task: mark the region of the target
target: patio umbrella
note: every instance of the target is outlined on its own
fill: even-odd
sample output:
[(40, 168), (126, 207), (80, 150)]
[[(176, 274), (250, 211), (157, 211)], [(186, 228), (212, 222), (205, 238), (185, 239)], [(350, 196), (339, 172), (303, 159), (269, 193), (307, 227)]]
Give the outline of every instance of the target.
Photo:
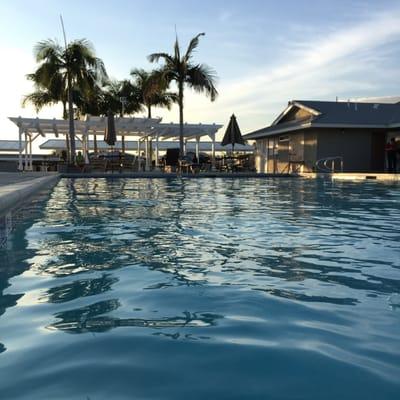
[(241, 132), (234, 114), (232, 114), (229, 123), (222, 141), (221, 144), (223, 146), (230, 144), (232, 145), (232, 153), (234, 150), (234, 145), (236, 144), (240, 144), (244, 145), (245, 143), (242, 136)]
[(107, 126), (105, 131), (104, 140), (108, 145), (113, 146), (115, 145), (116, 141), (116, 130), (115, 125), (114, 114), (110, 111), (108, 111), (107, 120)]

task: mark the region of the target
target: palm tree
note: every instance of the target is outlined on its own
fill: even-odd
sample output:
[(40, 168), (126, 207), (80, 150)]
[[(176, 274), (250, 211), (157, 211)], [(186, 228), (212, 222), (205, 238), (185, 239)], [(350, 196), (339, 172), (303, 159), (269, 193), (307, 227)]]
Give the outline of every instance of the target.
[(63, 80), (63, 77), (59, 74), (54, 74), (51, 80), (44, 82), (42, 71), (39, 70), (34, 73), (27, 75), (27, 79), (30, 80), (34, 83), (35, 91), (23, 97), (22, 105), (25, 107), (29, 102), (33, 105), (38, 113), (43, 107), (57, 104), (62, 101), (63, 111), (63, 119), (67, 119), (67, 103), (68, 99), (65, 89), (66, 84)]
[(142, 104), (147, 108), (148, 118), (152, 118), (151, 108), (152, 106), (165, 107), (169, 110), (174, 102), (177, 102), (177, 95), (174, 93), (166, 92), (168, 86), (163, 81), (159, 79), (159, 71), (154, 71), (150, 72), (143, 69), (136, 69), (131, 69), (131, 75), (134, 79), (134, 83), (139, 91)]
[[(82, 103), (80, 106), (83, 114), (88, 114), (96, 116), (105, 115), (110, 111), (123, 117), (124, 114), (132, 114), (141, 111), (142, 107), (140, 91), (137, 87), (128, 80), (116, 81), (118, 80), (109, 80), (103, 87), (97, 86), (92, 90), (90, 95), (86, 98), (82, 99)], [(124, 106), (122, 105), (121, 98), (125, 98)]]
[(81, 39), (70, 42), (64, 49), (55, 40), (47, 40), (38, 42), (34, 49), (36, 61), (40, 64), (34, 74), (28, 75), (28, 79), (35, 81), (36, 91), (26, 97), (24, 101), (29, 101), (39, 108), (44, 105), (57, 103), (61, 101), (63, 104), (65, 117), (66, 111), (66, 105), (68, 102), (68, 113), (70, 126), (69, 133), (70, 149), (69, 162), (75, 162), (75, 137), (73, 107), (73, 103), (79, 105), (79, 97), (87, 98), (97, 85), (102, 85), (108, 77), (102, 60), (96, 57), (95, 52), (90, 42), (85, 39)]
[(149, 62), (157, 62), (162, 60), (164, 63), (159, 73), (160, 80), (169, 85), (172, 81), (176, 82), (178, 89), (179, 120), (180, 124), (180, 157), (183, 157), (183, 138), (184, 120), (183, 116), (184, 98), (184, 90), (185, 84), (200, 93), (204, 93), (210, 97), (211, 101), (214, 101), (218, 94), (215, 86), (216, 74), (211, 68), (204, 64), (194, 64), (192, 61), (193, 52), (198, 47), (199, 41), (199, 37), (205, 35), (205, 33), (200, 33), (191, 40), (185, 54), (181, 56), (181, 50), (178, 42), (178, 38), (176, 38), (173, 55), (165, 53), (154, 53), (148, 56)]
[[(105, 107), (112, 110), (115, 114), (119, 113), (122, 118), (124, 114), (133, 114), (142, 110), (141, 97), (140, 90), (137, 86), (133, 84), (128, 80), (123, 80), (121, 81), (113, 81), (108, 84), (105, 91)], [(121, 99), (124, 99), (124, 103), (123, 105)]]

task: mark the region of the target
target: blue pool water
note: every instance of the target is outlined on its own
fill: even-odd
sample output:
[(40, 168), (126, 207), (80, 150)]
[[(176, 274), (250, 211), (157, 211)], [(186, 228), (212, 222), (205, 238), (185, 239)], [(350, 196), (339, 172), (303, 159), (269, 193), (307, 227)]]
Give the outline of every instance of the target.
[(18, 221), (6, 248), (0, 250), (0, 399), (400, 399), (400, 186), (377, 183), (334, 183), (326, 181), (293, 179), (179, 179), (175, 180), (111, 179), (74, 180), (62, 179), (49, 195), (40, 197), (15, 215)]

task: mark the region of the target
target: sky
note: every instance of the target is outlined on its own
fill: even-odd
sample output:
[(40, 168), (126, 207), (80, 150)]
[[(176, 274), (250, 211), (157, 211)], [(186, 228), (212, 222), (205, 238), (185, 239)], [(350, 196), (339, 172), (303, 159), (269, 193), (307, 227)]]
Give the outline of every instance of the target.
[[(218, 99), (214, 102), (203, 96), (185, 89), (185, 121), (191, 123), (220, 123), (226, 125), (231, 114), (235, 113), (243, 134), (269, 125), (291, 100), (341, 100), (400, 95), (400, 1), (352, 0), (283, 0), (279, 1), (257, 0), (209, 0), (195, 1), (191, 0), (113, 1), (0, 0), (0, 47), (1, 51), (0, 74), (0, 139), (18, 139), (17, 127), (6, 118), (12, 116), (61, 118), (61, 107), (44, 108), (38, 115), (32, 107), (21, 108), (22, 97), (33, 89), (25, 75), (34, 71), (33, 47), (38, 41), (49, 38), (63, 40), (59, 15), (63, 16), (68, 41), (83, 38), (91, 41), (98, 55), (104, 62), (109, 76), (116, 79), (127, 79), (132, 68), (152, 69), (157, 66), (147, 61), (147, 56), (154, 52), (172, 52), (176, 33), (184, 50), (191, 38), (200, 32), (205, 32), (192, 61), (210, 65), (218, 75)], [(178, 122), (178, 109), (174, 106), (170, 111), (157, 108), (152, 114), (162, 117), (164, 122)]]

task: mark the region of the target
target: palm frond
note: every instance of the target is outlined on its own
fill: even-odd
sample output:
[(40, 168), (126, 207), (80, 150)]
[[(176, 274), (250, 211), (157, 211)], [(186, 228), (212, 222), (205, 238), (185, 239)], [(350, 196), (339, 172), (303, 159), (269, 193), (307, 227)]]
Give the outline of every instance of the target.
[(174, 61), (173, 57), (166, 53), (152, 53), (147, 57), (150, 63), (151, 62), (159, 62), (161, 59), (168, 63), (174, 63)]
[(174, 46), (174, 56), (175, 60), (180, 60), (180, 50), (179, 43), (177, 35), (176, 38)]
[(197, 48), (199, 43), (199, 39), (201, 36), (205, 36), (205, 35), (204, 31), (203, 33), (200, 33), (193, 38), (191, 40), (188, 47), (184, 58), (187, 61), (191, 58), (193, 51)]
[(63, 50), (56, 40), (48, 39), (43, 41), (38, 42), (34, 48), (34, 54), (37, 62), (41, 62), (45, 60), (61, 60)]
[(211, 101), (214, 101), (218, 95), (216, 87), (215, 88), (217, 77), (215, 71), (206, 65), (204, 64), (198, 64), (190, 67), (187, 72), (187, 79), (186, 81), (190, 87), (191, 87), (196, 91), (201, 93), (204, 92), (210, 97)]
[(29, 103), (33, 105), (35, 108), (37, 112), (44, 107), (50, 105), (56, 104), (56, 102), (50, 93), (42, 91), (37, 91), (24, 96), (24, 97), (22, 101), (22, 106), (24, 107), (28, 105)]

